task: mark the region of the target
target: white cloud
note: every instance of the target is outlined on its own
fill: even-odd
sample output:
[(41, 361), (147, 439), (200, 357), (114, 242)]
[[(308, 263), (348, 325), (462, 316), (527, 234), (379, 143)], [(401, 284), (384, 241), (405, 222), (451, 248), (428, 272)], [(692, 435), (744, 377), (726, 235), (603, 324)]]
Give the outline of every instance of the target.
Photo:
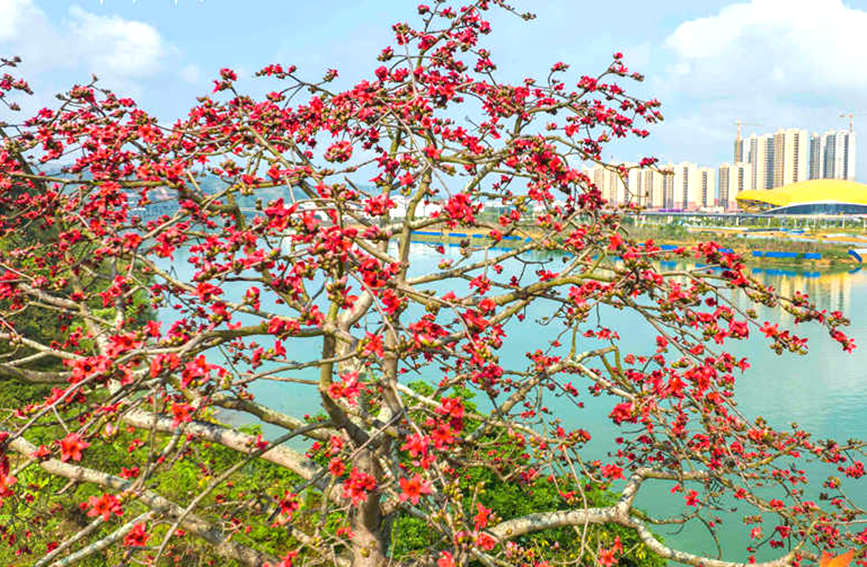
[(57, 47), (61, 46), (62, 38), (50, 23), (43, 11), (36, 6), (31, 0), (0, 0), (0, 55), (5, 56), (20, 56), (25, 58), (25, 64), (33, 68), (49, 68), (57, 65), (57, 60), (62, 60), (58, 55)]
[(0, 42), (6, 42), (17, 38), (22, 28), (23, 23), (33, 18), (32, 6), (28, 0), (0, 0), (0, 12), (3, 16), (0, 20)]
[(867, 50), (867, 12), (846, 6), (841, 0), (752, 0), (727, 6), (714, 15), (684, 22), (666, 39), (665, 44), (675, 54), (675, 61), (669, 68), (679, 90), (706, 96), (739, 96), (745, 94), (780, 95), (815, 95), (826, 97), (835, 91), (842, 91), (867, 101), (867, 73), (863, 72), (863, 57)]
[(103, 73), (113, 76), (134, 78), (151, 76), (157, 73), (167, 52), (167, 48), (158, 31), (152, 26), (142, 22), (126, 20), (118, 16), (103, 16), (90, 13), (77, 6), (72, 6), (69, 11), (70, 18), (68, 25), (72, 45), (92, 70), (98, 74)]
[(70, 7), (66, 18), (58, 22), (51, 22), (45, 12), (32, 0), (0, 0), (0, 54), (21, 56), (24, 61), (23, 68), (33, 72), (49, 71), (55, 69), (81, 69), (83, 81), (92, 73), (115, 83), (130, 86), (132, 80), (155, 76), (161, 70), (168, 55), (174, 51), (154, 27), (146, 23), (113, 16), (96, 15), (77, 6)]
[[(741, 0), (726, 6), (714, 14), (681, 23), (665, 40), (662, 49), (653, 53), (662, 72), (648, 75), (649, 90), (662, 101), (666, 121), (654, 131), (655, 154), (674, 161), (689, 160), (712, 165), (731, 160), (736, 120), (753, 123), (745, 127), (744, 134), (796, 127), (818, 132), (847, 126), (840, 113), (867, 111), (867, 75), (864, 71), (863, 54), (867, 52), (867, 11), (848, 6), (843, 0)], [(858, 161), (867, 160), (867, 144), (859, 147)]]

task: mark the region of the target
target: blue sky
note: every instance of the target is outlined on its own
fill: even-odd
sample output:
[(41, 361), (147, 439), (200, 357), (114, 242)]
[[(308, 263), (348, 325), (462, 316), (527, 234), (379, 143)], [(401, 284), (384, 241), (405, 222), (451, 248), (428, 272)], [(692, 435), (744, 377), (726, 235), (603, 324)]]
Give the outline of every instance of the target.
[[(839, 113), (856, 111), (856, 132), (867, 119), (867, 0), (742, 0), (656, 1), (512, 0), (517, 7), (535, 12), (537, 19), (527, 23), (501, 13), (493, 18), (494, 32), (487, 40), (504, 79), (543, 74), (555, 60), (570, 63), (573, 72), (593, 74), (605, 66), (614, 50), (625, 52), (628, 67), (646, 74), (647, 82), (634, 88), (637, 93), (661, 99), (666, 120), (645, 141), (611, 146), (609, 157), (626, 160), (645, 155), (712, 166), (731, 159), (735, 120), (762, 124), (743, 128), (763, 132), (785, 127), (802, 127), (814, 131), (847, 127)], [(296, 64), (307, 77), (319, 78), (327, 67), (337, 67), (344, 82), (370, 76), (379, 50), (391, 41), (390, 24), (413, 18), (416, 2), (399, 0), (249, 0), (245, 3), (229, 0), (83, 0), (77, 3), (42, 0), (0, 0), (0, 54), (24, 57), (21, 71), (37, 92), (28, 109), (52, 103), (53, 94), (96, 73), (106, 85), (132, 97), (165, 122), (182, 114), (198, 95), (207, 93), (219, 67), (232, 67), (244, 78), (268, 63)], [(867, 180), (867, 137), (859, 145), (859, 179)]]

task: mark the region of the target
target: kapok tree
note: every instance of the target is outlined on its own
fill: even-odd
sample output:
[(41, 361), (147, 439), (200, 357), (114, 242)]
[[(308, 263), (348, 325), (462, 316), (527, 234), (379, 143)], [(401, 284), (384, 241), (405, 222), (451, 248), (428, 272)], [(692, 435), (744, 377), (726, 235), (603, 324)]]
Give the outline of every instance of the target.
[[(619, 526), (660, 557), (691, 565), (725, 567), (749, 560), (745, 549), (725, 550), (725, 558), (704, 557), (660, 542), (651, 529), (656, 522), (699, 523), (719, 530), (719, 510), (733, 505), (765, 531), (754, 546), (771, 548), (767, 565), (798, 564), (824, 550), (864, 545), (864, 512), (842, 489), (862, 473), (861, 442), (816, 441), (799, 429), (778, 430), (739, 412), (733, 399), (736, 377), (749, 365), (726, 351), (727, 344), (763, 334), (772, 349), (802, 353), (806, 341), (758, 317), (744, 302), (786, 309), (800, 321), (821, 325), (848, 351), (843, 314), (818, 311), (802, 293), (787, 298), (747, 276), (740, 258), (711, 242), (671, 251), (631, 239), (622, 224), (634, 209), (608, 206), (581, 166), (597, 162), (610, 139), (648, 135), (647, 126), (660, 120), (659, 102), (630, 97), (621, 84), (642, 77), (627, 70), (619, 53), (599, 76), (575, 76), (563, 62), (517, 84), (502, 83), (482, 38), (489, 33), (488, 9), (511, 9), (498, 0), (479, 0), (466, 6), (419, 6), (417, 22), (394, 24), (395, 45), (382, 50), (375, 70), (347, 91), (330, 91), (336, 70), (317, 83), (301, 79), (293, 66), (269, 65), (257, 73), (275, 89), (261, 100), (238, 92), (235, 73), (225, 68), (208, 95), (170, 127), (95, 83), (76, 87), (23, 123), (5, 119), (0, 150), (0, 336), (4, 342), (0, 370), (5, 379), (52, 385), (50, 395), (2, 415), (0, 536), (27, 561), (65, 566), (102, 552), (121, 562), (160, 563), (181, 540), (237, 564), (440, 565), (541, 565), (564, 559), (612, 564), (624, 553), (620, 539), (588, 538), (591, 529)], [(556, 488), (557, 505), (516, 516), (503, 512), (480, 485), (467, 485), (468, 470), (482, 470), (529, 491)], [(615, 309), (630, 312), (652, 330), (647, 348), (626, 352), (606, 319)], [(586, 455), (594, 424), (581, 413), (603, 406), (619, 439), (602, 455)], [(638, 492), (653, 482), (671, 490), (672, 512), (660, 519), (633, 507)], [(398, 555), (403, 517), (426, 531), (425, 548)], [(201, 476), (196, 492), (173, 493), (171, 479), (190, 462)], [(455, 255), (438, 244), (413, 244), (418, 232), (459, 233)], [(571, 558), (537, 538), (564, 528), (574, 529)], [(827, 463), (828, 480), (808, 478), (798, 463), (808, 457)], [(0, 83), (7, 106), (27, 84), (7, 74)], [(84, 522), (63, 530), (50, 521), (78, 506)], [(569, 426), (547, 408), (554, 398), (575, 408)], [(309, 415), (279, 411), (282, 396), (294, 396)], [(660, 266), (663, 259), (693, 260), (718, 269)], [(141, 218), (157, 198), (174, 205), (156, 218)], [(607, 504), (594, 505), (591, 491), (614, 490)], [(287, 474), (257, 477), (262, 462)], [(218, 462), (204, 457), (216, 449), (233, 457)], [(260, 435), (232, 424), (263, 424)], [(514, 364), (515, 351), (526, 352), (526, 364)], [(603, 164), (622, 176), (626, 166)]]

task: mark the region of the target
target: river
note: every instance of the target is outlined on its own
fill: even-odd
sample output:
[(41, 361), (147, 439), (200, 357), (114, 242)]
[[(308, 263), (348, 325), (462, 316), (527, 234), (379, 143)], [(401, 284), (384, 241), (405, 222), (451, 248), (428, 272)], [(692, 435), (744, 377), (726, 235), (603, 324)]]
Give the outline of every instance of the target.
[[(867, 271), (823, 273), (752, 268), (754, 275), (786, 294), (797, 290), (808, 293), (821, 309), (841, 311), (853, 320), (846, 333), (855, 339), (858, 349), (848, 355), (816, 325), (796, 325), (796, 333), (809, 339), (810, 353), (805, 356), (786, 354), (779, 356), (769, 349), (761, 334), (754, 330), (751, 340), (731, 344), (729, 348), (735, 355), (748, 357), (752, 368), (737, 376), (736, 399), (743, 414), (751, 418), (762, 416), (774, 427), (785, 428), (794, 421), (819, 439), (867, 438)], [(601, 404), (588, 396), (586, 408), (579, 410), (572, 404), (553, 398), (547, 404), (566, 426), (581, 427), (591, 432), (595, 438), (588, 448), (594, 458), (603, 458), (614, 437), (620, 434), (606, 416), (612, 405), (608, 400)], [(499, 353), (503, 365), (526, 366), (525, 352), (545, 347), (555, 334), (555, 328), (535, 324), (533, 320), (546, 315), (551, 306), (538, 305), (529, 310), (526, 323), (510, 325), (507, 342)], [(314, 390), (309, 387), (290, 383), (262, 382), (254, 386), (253, 391), (259, 400), (279, 410), (297, 415), (319, 411)], [(653, 344), (655, 333), (633, 312), (609, 310), (602, 311), (604, 325), (621, 332), (621, 349), (646, 352)], [(745, 561), (748, 529), (736, 523), (738, 516), (726, 516), (720, 535), (726, 559)], [(681, 531), (658, 528), (666, 540), (695, 553), (715, 553), (715, 545), (702, 529), (692, 527)], [(637, 504), (652, 512), (669, 515), (685, 511), (681, 502), (669, 495), (669, 485), (642, 489)], [(430, 244), (415, 243), (412, 252), (412, 272), (419, 274), (435, 271), (442, 256), (433, 251)], [(790, 329), (793, 325), (791, 316), (780, 310), (760, 308), (760, 317)], [(867, 506), (867, 488), (863, 479), (854, 489), (857, 500)], [(183, 276), (188, 268), (182, 251), (171, 265)], [(446, 257), (458, 258), (458, 249), (446, 248)], [(586, 348), (599, 347), (599, 342), (583, 339)], [(294, 355), (290, 340), (287, 346), (289, 357), (306, 358), (299, 354)], [(241, 295), (238, 289), (229, 289), (229, 295)], [(162, 312), (164, 319), (172, 319), (172, 313)], [(774, 555), (760, 552), (759, 559)], [(766, 533), (774, 527), (768, 524)]]

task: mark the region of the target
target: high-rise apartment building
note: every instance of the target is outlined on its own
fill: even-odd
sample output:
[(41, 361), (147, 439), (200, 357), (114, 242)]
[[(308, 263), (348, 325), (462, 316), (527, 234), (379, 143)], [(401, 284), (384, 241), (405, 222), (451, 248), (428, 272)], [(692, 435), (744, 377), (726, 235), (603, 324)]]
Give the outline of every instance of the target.
[(675, 176), (673, 173), (674, 166), (670, 165), (665, 168), (673, 171), (671, 173), (663, 176), (663, 188), (662, 192), (663, 200), (663, 208), (670, 209), (675, 207)]
[(770, 135), (760, 135), (752, 134), (749, 139), (749, 150), (748, 161), (750, 169), (750, 175), (751, 185), (747, 188), (752, 189), (769, 189), (773, 187), (774, 165), (774, 136)]
[[(716, 172), (714, 168), (701, 167), (694, 163), (685, 162), (678, 164), (661, 165), (660, 169), (666, 173), (655, 170), (637, 168), (629, 169), (624, 188), (612, 189), (612, 184), (601, 166), (595, 166), (587, 173), (600, 189), (604, 198), (612, 205), (632, 202), (651, 209), (675, 209), (696, 210), (714, 206), (716, 201)], [(615, 200), (608, 198), (613, 195)], [(625, 164), (631, 166), (636, 164)]]
[(734, 143), (734, 162), (740, 162), (744, 161), (744, 140), (740, 136), (740, 125), (738, 131), (738, 135)]
[(646, 207), (656, 209), (666, 207), (665, 192), (666, 178), (670, 177), (663, 174), (658, 171), (649, 169), (636, 169), (631, 171), (635, 179), (634, 183), (630, 181), (630, 192), (639, 195), (639, 204)]
[(608, 190), (608, 194), (606, 198), (611, 204), (621, 205), (626, 203), (626, 185), (618, 172), (610, 170), (606, 170), (607, 180), (606, 186)]
[(819, 179), (824, 177), (824, 137), (814, 132), (810, 138), (810, 157), (809, 174), (808, 172), (809, 179)]
[(730, 209), (729, 202), (731, 198), (730, 183), (731, 185), (731, 167), (728, 163), (724, 163), (719, 167), (717, 179), (719, 188), (718, 205), (724, 209)]
[(645, 204), (652, 208), (660, 208), (664, 207), (664, 182), (665, 176), (657, 171), (643, 171), (643, 180), (645, 192), (649, 195)]
[(840, 135), (832, 131), (825, 134), (825, 147), (824, 162), (827, 178), (842, 178), (845, 156), (845, 136)]
[(593, 183), (600, 191), (603, 199), (607, 201), (610, 207), (614, 207), (623, 204), (627, 201), (627, 193), (625, 184), (617, 172), (597, 164), (585, 171)]
[(645, 191), (643, 184), (642, 171), (638, 169), (629, 169), (627, 174), (626, 193), (630, 200), (630, 201), (639, 205), (644, 205), (646, 200)]
[(779, 187), (801, 181), (805, 181), (808, 177), (809, 160), (808, 155), (810, 142), (806, 130), (794, 129), (779, 130), (774, 135), (773, 178), (772, 187)]
[(848, 130), (846, 133), (846, 157), (844, 161), (845, 166), (843, 178), (854, 182), (856, 178), (856, 157), (857, 153), (856, 144), (856, 136), (854, 130)]
[(718, 205), (724, 209), (729, 210), (737, 208), (736, 196), (742, 191), (749, 189), (753, 187), (751, 176), (752, 172), (751, 164), (741, 162), (732, 164), (725, 163), (721, 165), (718, 171), (718, 180), (719, 192)]
[(699, 167), (699, 199), (698, 208), (707, 208), (715, 205), (716, 195), (716, 178), (714, 169), (710, 167)]
[(699, 168), (696, 163), (684, 162), (674, 166), (673, 208), (692, 210), (698, 209), (700, 205), (701, 192)]
[[(745, 149), (751, 172), (752, 189), (769, 189), (810, 179), (833, 178), (855, 180), (856, 137), (854, 132), (849, 130), (829, 131), (822, 134), (814, 133), (810, 137), (805, 130), (792, 128), (778, 131), (774, 134), (757, 135), (753, 134), (747, 139)], [(740, 138), (735, 139), (735, 156)]]
[(652, 169), (643, 169), (635, 168), (629, 170), (627, 181), (627, 191), (631, 201), (643, 207), (656, 208), (661, 208), (663, 205), (662, 190), (662, 174)]
[(606, 197), (605, 184), (605, 170), (602, 166), (596, 165), (589, 168), (587, 172), (592, 182), (602, 195), (603, 199)]
[(855, 142), (855, 132), (846, 130), (828, 131), (821, 136), (821, 150), (822, 178), (855, 180), (855, 155), (856, 151)]

